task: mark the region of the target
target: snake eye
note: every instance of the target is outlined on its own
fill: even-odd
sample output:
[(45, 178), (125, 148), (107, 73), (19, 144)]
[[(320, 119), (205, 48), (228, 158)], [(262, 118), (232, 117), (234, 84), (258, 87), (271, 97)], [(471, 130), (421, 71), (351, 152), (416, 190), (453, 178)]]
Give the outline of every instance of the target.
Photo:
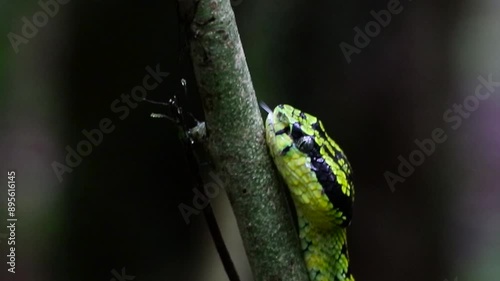
[(314, 142), (313, 137), (307, 135), (301, 137), (296, 141), (296, 145), (300, 151), (306, 153), (312, 150), (314, 146)]

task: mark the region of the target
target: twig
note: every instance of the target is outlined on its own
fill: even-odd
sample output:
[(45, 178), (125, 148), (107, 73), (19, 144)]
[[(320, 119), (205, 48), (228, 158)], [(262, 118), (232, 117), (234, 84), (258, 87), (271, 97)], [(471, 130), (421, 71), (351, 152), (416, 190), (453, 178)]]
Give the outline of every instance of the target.
[(266, 280), (309, 281), (291, 217), (288, 212), (283, 192), (279, 187), (279, 180), (267, 150), (264, 138), (263, 124), (235, 21), (229, 0), (179, 0), (180, 9), (189, 37), (190, 51), (198, 87), (203, 103), (206, 121), (208, 150), (215, 164), (228, 179), (226, 190), (236, 217), (253, 273), (256, 280)]

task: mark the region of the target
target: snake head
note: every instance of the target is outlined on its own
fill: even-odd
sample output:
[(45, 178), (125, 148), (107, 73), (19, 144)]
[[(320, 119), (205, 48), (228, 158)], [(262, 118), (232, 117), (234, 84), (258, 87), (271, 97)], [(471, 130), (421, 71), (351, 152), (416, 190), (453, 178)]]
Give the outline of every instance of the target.
[(322, 122), (315, 117), (291, 106), (282, 104), (277, 106), (273, 111), (269, 112), (266, 122), (266, 139), (273, 159), (279, 171), (289, 188), (298, 212), (312, 220), (316, 220), (324, 225), (345, 227), (350, 224), (352, 213), (352, 204), (354, 200), (354, 191), (351, 173), (351, 167), (345, 155), (339, 146), (329, 137), (324, 129)]

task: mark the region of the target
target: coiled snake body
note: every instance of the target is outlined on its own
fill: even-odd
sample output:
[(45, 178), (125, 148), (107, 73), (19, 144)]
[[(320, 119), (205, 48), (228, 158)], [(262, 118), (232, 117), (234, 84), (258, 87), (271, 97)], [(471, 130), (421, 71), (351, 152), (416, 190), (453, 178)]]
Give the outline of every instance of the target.
[(304, 258), (309, 275), (311, 281), (355, 281), (349, 269), (349, 261), (347, 248), (346, 227), (350, 224), (352, 213), (352, 204), (354, 200), (354, 190), (352, 182), (350, 165), (345, 155), (339, 146), (326, 134), (322, 122), (313, 116), (287, 105), (278, 105), (273, 112), (269, 112), (266, 122), (266, 140), (275, 164), (288, 187), (292, 196), (297, 213), (299, 232)]

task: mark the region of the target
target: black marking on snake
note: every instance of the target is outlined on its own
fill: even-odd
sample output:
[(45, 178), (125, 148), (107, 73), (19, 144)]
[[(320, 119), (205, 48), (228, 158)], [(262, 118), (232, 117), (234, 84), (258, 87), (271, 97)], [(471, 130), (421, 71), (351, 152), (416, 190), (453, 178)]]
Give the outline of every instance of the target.
[(343, 159), (346, 160), (345, 156), (339, 151), (334, 148), (335, 154), (335, 158), (337, 161), (338, 162)]
[(301, 111), (299, 114), (299, 115), (302, 119), (306, 119), (307, 118), (304, 112)]
[(292, 131), (291, 136), (294, 141), (295, 141), (304, 136), (304, 134), (301, 128), (301, 126), (299, 122), (295, 122), (292, 126)]
[(346, 173), (347, 179), (350, 184), (352, 184), (352, 169), (350, 164), (347, 158), (343, 152), (339, 150), (336, 149), (332, 139), (328, 138), (325, 131), (321, 129), (320, 122), (320, 121), (317, 122), (312, 124), (311, 126), (314, 130), (318, 132), (319, 136), (327, 141), (329, 145), (333, 150), (332, 153), (334, 154), (337, 164), (342, 158), (346, 163), (349, 169), (344, 169), (342, 166), (342, 170)]
[[(331, 168), (324, 159), (321, 154), (319, 145), (315, 141), (314, 148), (306, 154), (311, 160), (311, 169), (316, 175), (316, 177), (323, 188), (324, 193), (327, 195), (334, 208), (341, 212), (345, 215), (345, 219), (342, 222), (341, 226), (346, 227), (349, 225), (352, 217), (352, 198), (342, 192), (342, 186), (337, 182), (336, 177), (333, 173)], [(304, 133), (299, 122), (295, 122), (292, 126), (291, 136), (294, 142), (304, 136)], [(312, 125), (320, 134), (321, 137), (328, 141), (329, 139), (325, 132), (320, 128), (319, 121)], [(332, 151), (325, 149), (324, 151), (333, 159), (337, 159), (331, 154), (335, 153), (335, 157), (338, 154), (347, 161), (346, 157), (344, 156), (342, 152), (336, 150)], [(289, 151), (288, 147), (283, 150)], [(347, 171), (343, 171), (347, 174)]]
[(287, 146), (281, 151), (281, 155), (283, 156), (287, 154), (288, 152), (293, 146), (292, 144), (291, 144)]
[(317, 131), (320, 137), (326, 140), (328, 140), (326, 133), (322, 128), (322, 126), (320, 124), (321, 121), (318, 120), (317, 122), (312, 124), (311, 127), (316, 131)]
[(282, 129), (275, 132), (275, 135), (279, 135), (284, 134), (284, 133), (289, 134), (290, 130), (290, 128), (291, 127), (287, 126)]
[(333, 173), (330, 166), (326, 162), (319, 152), (319, 146), (315, 143), (315, 148), (311, 150), (308, 154), (311, 160), (311, 166), (315, 166), (314, 172), (325, 193), (329, 199), (333, 206), (333, 207), (341, 212), (345, 215), (345, 219), (340, 226), (345, 227), (349, 225), (352, 217), (352, 199), (348, 196), (342, 192), (342, 186), (337, 182), (336, 177)]

